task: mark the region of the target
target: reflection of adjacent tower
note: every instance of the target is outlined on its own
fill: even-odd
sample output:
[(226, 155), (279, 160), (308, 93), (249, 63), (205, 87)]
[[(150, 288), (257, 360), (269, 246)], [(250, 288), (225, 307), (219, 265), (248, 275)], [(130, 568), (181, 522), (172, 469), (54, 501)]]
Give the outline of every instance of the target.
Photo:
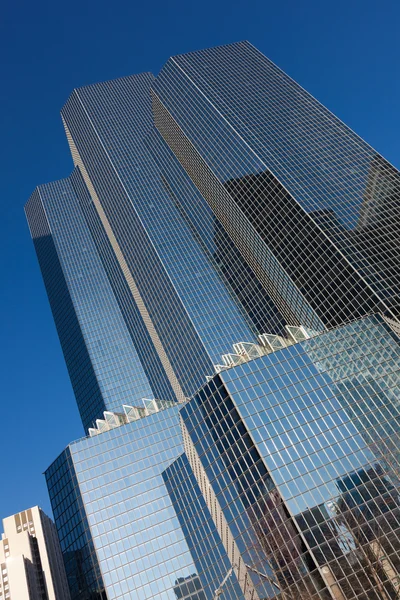
[(205, 594), (202, 588), (200, 580), (197, 574), (195, 573), (186, 577), (178, 578), (175, 583), (174, 590), (177, 600), (206, 600)]
[[(343, 523), (353, 534), (361, 544), (378, 539), (385, 545), (385, 535), (397, 529), (400, 523), (400, 500), (398, 491), (391, 481), (392, 473), (388, 473), (377, 463), (349, 474), (338, 481), (337, 485), (341, 493), (336, 502), (336, 511)], [(400, 550), (400, 544), (396, 543), (397, 551)], [(396, 562), (400, 565), (400, 555)]]
[(267, 331), (276, 334), (281, 334), (284, 329), (285, 322), (271, 299), (253, 272), (243, 259), (241, 255), (223, 228), (220, 222), (214, 216), (214, 235), (213, 239), (215, 246), (213, 257), (219, 269), (234, 292), (249, 317), (259, 332)]
[[(336, 326), (372, 311), (384, 313), (396, 318), (398, 311), (399, 264), (400, 248), (393, 241), (399, 219), (398, 209), (392, 210), (398, 199), (398, 170), (382, 161), (377, 168), (376, 151), (372, 148), (249, 43), (241, 42), (170, 58), (152, 85), (153, 105), (156, 127), (224, 228), (288, 322), (296, 322), (320, 330), (325, 326)], [(347, 232), (355, 229), (367, 188), (368, 206), (362, 221), (374, 220), (373, 199), (379, 199), (376, 215), (382, 218), (382, 197), (391, 195), (390, 207), (385, 213), (385, 227), (366, 241), (352, 234), (339, 236), (334, 220)], [(312, 215), (335, 213), (335, 219), (323, 224)], [(376, 244), (376, 253), (367, 247)]]
[[(370, 196), (365, 212), (360, 218), (363, 227), (346, 228), (335, 210), (326, 208), (313, 210), (306, 215), (270, 171), (266, 171), (228, 181), (225, 186), (236, 203), (245, 213), (249, 208), (249, 198), (251, 198), (251, 211), (249, 217), (258, 233), (268, 242), (268, 247), (278, 259), (280, 267), (284, 270), (318, 316), (328, 325), (336, 325), (374, 309), (379, 295), (390, 308), (396, 309), (400, 292), (398, 277), (400, 270), (400, 256), (398, 246), (400, 231), (400, 176), (395, 168), (386, 165), (383, 171), (384, 159), (375, 160), (373, 172), (374, 183), (367, 184)], [(273, 271), (269, 282), (271, 295), (284, 314), (289, 310), (293, 311), (291, 322), (296, 320), (297, 303), (285, 307), (279, 288), (280, 280)], [(353, 285), (353, 296), (349, 296), (349, 291)], [(330, 300), (330, 306), (326, 301), (328, 296)], [(349, 286), (349, 276), (353, 283)]]
[[(232, 566), (238, 562), (239, 554), (229, 529), (214, 495), (210, 501), (211, 487), (204, 488), (207, 477), (204, 472), (200, 477), (196, 467), (200, 463), (194, 464), (185, 452), (173, 462), (162, 474), (170, 499), (184, 535), (207, 600), (214, 600), (215, 592)], [(239, 573), (236, 569), (229, 577), (224, 586), (224, 599), (229, 600), (259, 600), (258, 596), (250, 581), (248, 586), (243, 586), (243, 580), (246, 570), (242, 568)], [(185, 443), (186, 453), (188, 450), (186, 443), (189, 439), (186, 437)]]
[(376, 289), (386, 298), (386, 302), (395, 315), (399, 309), (400, 303), (400, 285), (399, 281), (400, 265), (399, 247), (400, 231), (400, 173), (382, 157), (377, 155), (371, 161), (368, 177), (358, 222), (355, 228), (349, 234), (349, 240), (353, 249), (355, 262), (359, 264), (360, 270)]
[[(226, 190), (246, 215), (249, 210), (248, 217), (259, 236), (268, 243), (269, 250), (277, 260), (270, 268), (266, 281), (269, 293), (283, 314), (288, 315), (289, 322), (295, 323), (305, 309), (306, 304), (312, 308), (313, 319), (319, 318), (325, 325), (336, 325), (370, 311), (374, 305), (371, 292), (333, 243), (321, 233), (321, 229), (332, 236), (342, 239), (336, 212), (318, 209), (314, 220), (314, 211), (307, 215), (293, 198), (269, 170), (263, 172), (234, 179), (225, 183)], [(284, 283), (284, 274), (290, 278)]]
[(393, 227), (398, 221), (400, 217), (400, 176), (398, 171), (380, 155), (376, 155), (371, 161), (368, 177), (357, 223), (355, 230), (379, 227)]
[(108, 600), (105, 591), (98, 565), (94, 565), (95, 559), (90, 560), (90, 556), (88, 556), (88, 548), (84, 546), (81, 548), (64, 552), (63, 556), (67, 571), (68, 582), (72, 599), (77, 598), (83, 598), (86, 600)]
[(231, 295), (247, 318), (258, 332), (269, 331), (275, 333), (280, 333), (284, 326), (285, 322), (277, 307), (237, 248), (196, 187), (184, 171), (178, 161), (156, 129), (154, 129), (146, 139), (155, 161), (159, 164), (162, 173), (161, 177), (163, 185), (175, 207), (204, 251), (208, 259), (222, 277), (225, 284)]
[[(280, 265), (319, 317), (327, 324), (337, 325), (348, 319), (370, 311), (380, 296), (396, 315), (400, 294), (398, 275), (400, 271), (400, 258), (398, 240), (400, 236), (400, 173), (378, 154), (372, 161), (358, 222), (355, 228), (345, 227), (345, 220), (340, 219), (337, 211), (331, 208), (318, 208), (304, 214), (295, 201), (270, 171), (245, 176), (227, 181), (225, 187), (237, 204), (248, 216), (254, 227), (264, 240), (268, 241), (268, 247), (278, 259)], [(268, 282), (270, 294), (285, 315), (292, 310), (291, 323), (296, 320), (296, 303), (286, 305), (280, 289), (281, 282), (272, 269)], [(355, 297), (349, 297), (349, 276), (353, 281)], [(330, 307), (325, 303), (328, 296), (331, 301)], [(348, 302), (342, 301), (348, 295)], [(321, 230), (326, 237), (321, 237)]]
[(246, 579), (240, 576), (244, 569), (260, 597), (277, 595), (280, 590), (286, 599), (302, 598), (388, 600), (400, 586), (400, 524), (398, 475), (400, 464), (394, 455), (390, 463), (381, 459), (384, 447), (389, 455), (400, 423), (399, 407), (389, 389), (400, 374), (400, 342), (381, 318), (369, 317), (269, 354), (220, 371), (181, 411), (185, 450), (211, 512), (231, 561), (237, 565), (236, 574), (246, 598)]

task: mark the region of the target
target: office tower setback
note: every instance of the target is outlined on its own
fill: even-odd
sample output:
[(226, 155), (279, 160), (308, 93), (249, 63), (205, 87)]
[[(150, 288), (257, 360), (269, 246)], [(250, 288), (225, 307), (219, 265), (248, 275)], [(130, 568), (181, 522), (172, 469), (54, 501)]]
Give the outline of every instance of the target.
[(247, 41), (170, 58), (157, 77), (143, 73), (74, 90), (61, 113), (75, 168), (68, 179), (37, 187), (27, 204), (26, 213), (85, 431), (90, 435), (70, 444), (45, 472), (72, 600), (267, 600), (393, 600), (400, 595), (400, 512), (399, 397), (400, 365), (399, 272), (400, 177), (398, 171)]
[(0, 597), (5, 600), (70, 600), (70, 597), (64, 565), (56, 528), (52, 520), (37, 506), (3, 519), (3, 526), (4, 531), (0, 544)]
[[(211, 556), (214, 572), (210, 571), (207, 578), (200, 572), (205, 588), (204, 592), (198, 576), (193, 574), (196, 568), (182, 529), (177, 518), (163, 478), (163, 471), (184, 452), (179, 423), (179, 404), (171, 407), (157, 406), (147, 407), (140, 418), (131, 415), (125, 423), (71, 444), (46, 471), (46, 478), (55, 517), (61, 532), (60, 541), (70, 582), (72, 598), (102, 598), (103, 593), (107, 599), (126, 597), (149, 598), (189, 598), (193, 600), (203, 600), (210, 597), (210, 586), (217, 587), (229, 562), (211, 520), (198, 522), (204, 544)], [(70, 515), (65, 506), (74, 507)], [(225, 597), (234, 600), (237, 596), (233, 594)], [(83, 524), (76, 528), (76, 522)]]
[[(142, 74), (73, 91), (62, 113), (74, 161), (82, 173), (104, 228), (107, 232), (118, 262), (134, 298), (165, 373), (163, 399), (170, 399), (169, 389), (173, 389), (176, 399), (183, 400), (194, 392), (203, 381), (218, 356), (239, 338), (254, 339), (257, 332), (253, 331), (239, 302), (234, 298), (175, 206), (163, 183), (160, 171), (145, 143), (146, 136), (153, 128), (150, 97), (150, 88), (153, 78), (150, 74)], [(98, 234), (94, 232), (95, 241), (100, 247)], [(149, 363), (145, 355), (142, 363)]]

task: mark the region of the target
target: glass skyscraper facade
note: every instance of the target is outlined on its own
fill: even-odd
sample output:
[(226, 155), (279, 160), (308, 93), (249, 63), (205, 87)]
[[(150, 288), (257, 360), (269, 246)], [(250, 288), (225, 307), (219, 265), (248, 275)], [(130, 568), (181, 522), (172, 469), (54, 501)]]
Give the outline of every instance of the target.
[(399, 294), (399, 217), (400, 185), (399, 172), (372, 148), (248, 42), (243, 42), (170, 58), (151, 88), (156, 125), (212, 210), (248, 261), (289, 322), (295, 322), (315, 328), (336, 325), (361, 316), (371, 309), (398, 316)]
[(398, 319), (400, 173), (247, 41), (170, 58), (157, 77), (143, 73), (74, 90), (61, 113), (75, 168), (68, 179), (37, 187), (25, 209), (84, 428), (90, 436), (70, 444), (45, 473), (66, 567), (72, 600), (216, 600), (261, 600), (276, 597), (282, 600), (393, 600), (400, 593), (399, 520), (399, 431), (400, 323)]
[(228, 350), (237, 339), (254, 339), (257, 333), (239, 301), (227, 287), (176, 206), (163, 181), (162, 175), (145, 142), (153, 126), (150, 97), (150, 88), (153, 78), (150, 74), (142, 74), (77, 90), (72, 95), (63, 109), (62, 114), (75, 163), (82, 172), (105, 229), (109, 232), (119, 264), (129, 284), (165, 372), (165, 387), (172, 387), (178, 400), (190, 396), (204, 380), (204, 376), (211, 371), (218, 356)]
[[(72, 597), (81, 600), (104, 597), (108, 600), (126, 598), (151, 598), (209, 600), (228, 569), (229, 561), (187, 461), (182, 459), (183, 445), (179, 422), (179, 404), (100, 434), (74, 442), (56, 460), (45, 473), (56, 520), (59, 525), (60, 543), (66, 560), (67, 576), (71, 577), (74, 586), (71, 590)], [(174, 493), (173, 484), (166, 486), (164, 480), (172, 481), (176, 469), (182, 477), (182, 467), (189, 500), (184, 502), (186, 528), (181, 526), (173, 505)], [(227, 599), (234, 600), (238, 597), (234, 587)], [(80, 577), (75, 576), (78, 564)], [(69, 507), (74, 511), (68, 514)]]
[(288, 598), (396, 598), (400, 584), (399, 422), (400, 340), (381, 318), (372, 316), (223, 371), (203, 387), (181, 411), (184, 428), (185, 449), (191, 465), (203, 483), (202, 490), (210, 503), (217, 502), (236, 543), (237, 551), (231, 558), (238, 570), (246, 568), (261, 599), (280, 594)]
[(152, 396), (152, 391), (109, 281), (79, 205), (76, 189), (83, 190), (81, 174), (77, 168), (70, 178), (38, 187), (27, 204), (26, 209), (30, 227), (67, 365), (84, 427), (88, 428), (106, 410), (120, 410), (125, 401)]

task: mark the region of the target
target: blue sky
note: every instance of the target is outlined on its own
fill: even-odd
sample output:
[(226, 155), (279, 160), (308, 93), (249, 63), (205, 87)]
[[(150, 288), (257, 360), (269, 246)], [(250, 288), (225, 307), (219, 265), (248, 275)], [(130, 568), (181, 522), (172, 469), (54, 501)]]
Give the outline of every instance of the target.
[(68, 2), (4, 0), (0, 16), (1, 92), (0, 97), (1, 142), (0, 303), (1, 358), (0, 362), (2, 422), (0, 436), (1, 475), (0, 518), (36, 504), (49, 511), (49, 503), (42, 473), (69, 441), (81, 437), (83, 433), (24, 215), (23, 206), (36, 185), (67, 176), (73, 166), (58, 113), (74, 87), (144, 71), (157, 72), (170, 55), (247, 38), (399, 168), (400, 164), (400, 47), (398, 33), (400, 26), (400, 2), (396, 0), (337, 0), (329, 2), (318, 0), (228, 0), (206, 0), (196, 3), (185, 0), (122, 2), (118, 0), (72, 0)]

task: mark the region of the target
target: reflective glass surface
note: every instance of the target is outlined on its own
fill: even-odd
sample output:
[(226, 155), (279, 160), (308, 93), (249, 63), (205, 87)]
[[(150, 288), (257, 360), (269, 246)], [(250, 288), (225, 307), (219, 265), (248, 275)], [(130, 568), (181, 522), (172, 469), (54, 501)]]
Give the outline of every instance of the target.
[(68, 446), (45, 472), (46, 480), (58, 536), (63, 556), (71, 598), (71, 600), (107, 600), (99, 565), (79, 486), (77, 482), (75, 469), (69, 448)]
[(157, 127), (220, 221), (286, 318), (317, 328), (319, 318), (325, 325), (336, 325), (378, 309), (397, 316), (399, 292), (399, 229), (400, 175), (396, 169), (295, 82), (246, 41), (172, 57), (152, 84), (154, 116)]
[[(113, 412), (84, 438), (69, 445), (45, 473), (73, 600), (214, 600), (221, 585), (221, 600), (395, 600), (400, 595), (400, 484), (399, 417), (400, 350), (398, 333), (400, 180), (398, 171), (246, 41), (171, 58), (156, 78), (148, 72), (75, 89), (61, 112), (75, 167), (70, 178), (37, 188), (26, 206), (27, 217), (84, 426), (88, 427), (107, 410)], [(288, 335), (288, 325), (306, 325), (298, 344), (287, 338), (276, 352), (259, 333)]]
[[(202, 584), (203, 594), (198, 600), (214, 600), (214, 592), (224, 579), (231, 566), (229, 559), (199, 486), (185, 454), (183, 454), (164, 471), (163, 476), (176, 513)], [(226, 600), (244, 600), (244, 596), (234, 573), (228, 579), (222, 598)]]
[(195, 237), (199, 242), (208, 259), (219, 274), (233, 297), (238, 299), (241, 307), (257, 332), (267, 332), (280, 333), (285, 323), (279, 312), (251, 269), (242, 256), (192, 181), (188, 176), (156, 128), (151, 131), (146, 137), (145, 142), (151, 150), (152, 154), (160, 169), (162, 182), (177, 209)]
[[(400, 340), (380, 317), (372, 316), (222, 372), (204, 387), (180, 412), (189, 435), (247, 564), (273, 578), (289, 598), (306, 593), (308, 597), (331, 598), (326, 587), (335, 586), (335, 598), (395, 599), (399, 583), (400, 519), (399, 389), (400, 377)], [(258, 590), (261, 584), (254, 579)]]
[[(181, 594), (188, 590), (187, 600), (209, 600), (209, 595), (204, 596), (202, 587), (198, 585), (196, 568), (164, 482), (162, 473), (183, 451), (178, 418), (178, 405), (93, 437), (80, 440), (70, 445), (66, 452), (70, 459), (69, 471), (74, 473), (76, 494), (82, 499), (84, 513), (73, 518), (74, 496), (65, 492), (56, 461), (47, 477), (53, 507), (61, 506), (65, 512), (60, 517), (60, 510), (55, 511), (55, 521), (62, 539), (65, 527), (70, 530), (74, 525), (80, 530), (83, 522), (87, 522), (97, 561), (108, 600), (131, 600), (138, 598), (145, 600), (158, 598), (174, 600), (187, 597)], [(70, 551), (67, 545), (63, 546), (64, 555)], [(81, 598), (72, 594), (72, 600)], [(70, 577), (78, 576), (76, 571)], [(62, 461), (63, 454), (57, 461)]]
[[(109, 238), (113, 237), (113, 246), (125, 274), (140, 296), (140, 302), (136, 300), (146, 325), (158, 337), (152, 341), (163, 362), (166, 379), (177, 381), (185, 397), (196, 390), (221, 354), (230, 350), (234, 342), (239, 339), (254, 340), (257, 332), (238, 298), (232, 293), (177, 208), (162, 179), (160, 170), (143, 138), (153, 126), (149, 88), (153, 78), (150, 74), (141, 74), (75, 90), (62, 111), (73, 154), (95, 201), (95, 205), (107, 228)], [(97, 247), (105, 262), (109, 261), (97, 236), (95, 236)], [(146, 362), (146, 354), (142, 352), (142, 360)]]
[(116, 299), (81, 210), (73, 184), (80, 184), (80, 194), (88, 193), (77, 169), (71, 178), (41, 186), (35, 191), (27, 205), (26, 210), (31, 231), (64, 354), (76, 397), (84, 428), (92, 426), (96, 418), (102, 418), (104, 410), (120, 410), (122, 404), (154, 396), (144, 372)]

